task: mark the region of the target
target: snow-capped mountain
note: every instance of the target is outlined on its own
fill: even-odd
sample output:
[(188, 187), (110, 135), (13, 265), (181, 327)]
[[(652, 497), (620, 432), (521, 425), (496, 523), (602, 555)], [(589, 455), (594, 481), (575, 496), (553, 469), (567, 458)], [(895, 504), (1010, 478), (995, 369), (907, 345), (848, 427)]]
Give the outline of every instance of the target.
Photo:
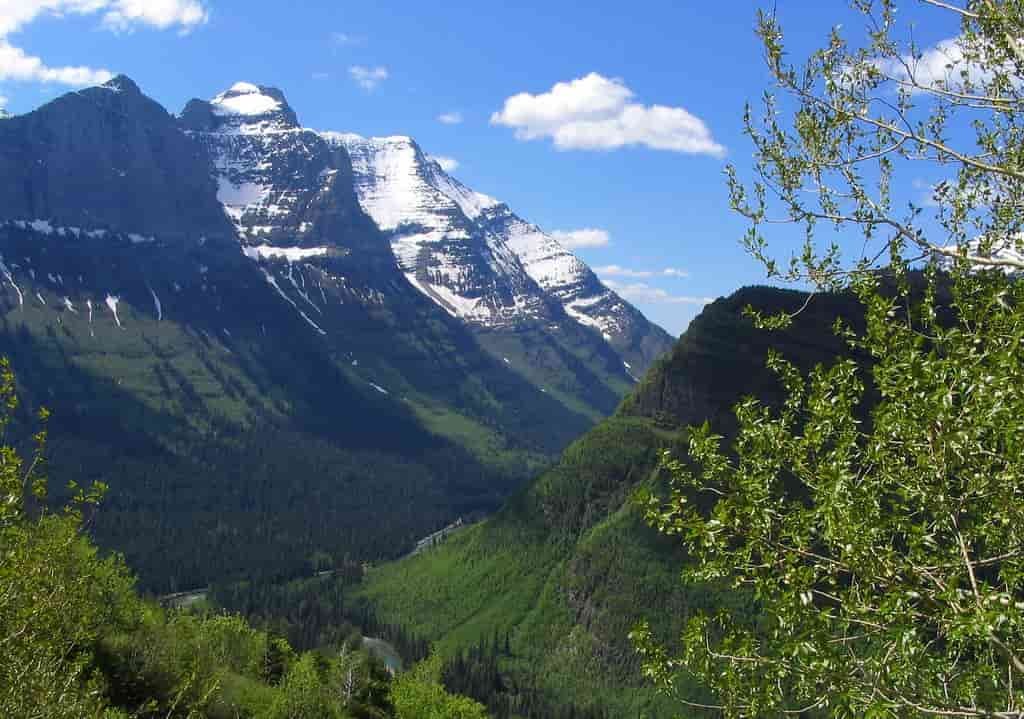
[(336, 146), (344, 148), (351, 158), (356, 192), (363, 208), (389, 238), (398, 266), (412, 284), (454, 316), (485, 327), (509, 326), (525, 319), (551, 319), (545, 296), (525, 272), (517, 256), (507, 244), (481, 231), (476, 221), (484, 209), (497, 203), (491, 198), (471, 191), (450, 179), (434, 161), (429, 160), (409, 137), (393, 137), (367, 140), (356, 135), (326, 132), (322, 135)]
[[(517, 216), (505, 203), (470, 189), (448, 174), (409, 137), (364, 138), (355, 134), (324, 132), (325, 139), (346, 149), (351, 157), (356, 190), (363, 208), (390, 237), (393, 251), (406, 278), (452, 314), (485, 327), (551, 319), (552, 304), (581, 325), (597, 330), (605, 341), (645, 369), (653, 358), (635, 350), (645, 336), (659, 332), (634, 308), (604, 286), (587, 265), (541, 229)], [(664, 350), (660, 340), (655, 355)]]
[(366, 138), (336, 131), (315, 132), (302, 126), (280, 90), (241, 81), (208, 101), (192, 100), (180, 117), (185, 130), (204, 144), (213, 161), (220, 200), (236, 228), (246, 253), (253, 257), (284, 257), (295, 262), (330, 253), (374, 254), (379, 265), (386, 262), (381, 244), (353, 246), (349, 239), (363, 234), (339, 232), (337, 224), (324, 221), (340, 208), (351, 218), (353, 213), (345, 194), (354, 191), (360, 206), (386, 237), (397, 269), (409, 283), (452, 316), (482, 330), (510, 330), (528, 324), (548, 328), (569, 320), (593, 332), (619, 357), (627, 374), (643, 372), (670, 344), (671, 338), (601, 283), (586, 264), (537, 227), (516, 216), (506, 204), (466, 187), (447, 173), (409, 137)]

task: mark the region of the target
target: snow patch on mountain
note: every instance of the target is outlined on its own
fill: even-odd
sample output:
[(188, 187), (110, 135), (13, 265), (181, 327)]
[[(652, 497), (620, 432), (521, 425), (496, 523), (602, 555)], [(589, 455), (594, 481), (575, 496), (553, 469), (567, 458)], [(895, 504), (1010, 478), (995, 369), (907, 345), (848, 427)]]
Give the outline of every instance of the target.
[(976, 257), (982, 259), (1005, 263), (1001, 265), (994, 265), (983, 262), (974, 263), (974, 267), (980, 270), (988, 269), (995, 267), (1008, 275), (1019, 275), (1024, 274), (1024, 252), (1020, 249), (1024, 244), (1024, 234), (1015, 234), (1009, 237), (1000, 239), (983, 248), (983, 243), (981, 239), (976, 239), (969, 242), (964, 246), (952, 245), (941, 248), (942, 254), (937, 253), (939, 263), (946, 267), (952, 267), (955, 263), (954, 257), (964, 256), (970, 258)]
[(120, 329), (122, 326), (118, 312), (119, 297), (108, 294), (105, 299), (106, 304), (113, 314), (116, 324)]
[(32, 231), (47, 237), (73, 238), (78, 239), (85, 237), (91, 239), (101, 239), (109, 236), (128, 240), (132, 244), (150, 244), (156, 242), (156, 238), (135, 233), (115, 233), (103, 228), (87, 229), (75, 226), (61, 226), (54, 224), (52, 220), (38, 219), (31, 220), (14, 220), (0, 221), (0, 227), (13, 227), (21, 230)]
[(545, 233), (535, 226), (513, 217), (509, 217), (500, 230), (509, 246), (516, 254), (532, 278), (545, 290), (558, 291), (573, 283), (578, 282), (588, 269), (584, 263), (558, 243), (553, 237)]
[(280, 286), (274, 276), (269, 272), (264, 269), (263, 273), (266, 280), (284, 300), (288, 302), (309, 325), (321, 335), (325, 337), (328, 333), (324, 330), (305, 313), (297, 304), (293, 299), (288, 296)]
[(242, 248), (244, 254), (252, 260), (281, 258), (293, 262), (301, 261), (310, 257), (323, 256), (329, 254), (330, 248), (326, 247), (311, 247), (307, 248), (297, 247), (279, 247), (267, 245), (259, 245), (255, 246), (246, 246)]
[(254, 182), (232, 182), (228, 177), (218, 176), (218, 200), (224, 205), (230, 216), (234, 217), (237, 214), (243, 213), (247, 207), (263, 202), (267, 197), (271, 188)]
[(325, 139), (342, 143), (349, 151), (357, 181), (357, 190), (364, 208), (383, 231), (394, 231), (401, 225), (420, 225), (434, 232), (420, 233), (424, 241), (439, 239), (445, 232), (456, 228), (436, 212), (438, 203), (445, 204), (445, 198), (427, 183), (419, 171), (420, 162), (419, 151), (410, 138), (401, 136), (365, 139), (356, 135), (325, 133)]
[(47, 235), (52, 235), (54, 231), (53, 227), (49, 221), (45, 220), (35, 220), (29, 223), (30, 227), (36, 232)]
[(8, 267), (4, 264), (2, 256), (0, 256), (0, 273), (2, 273), (4, 277), (13, 287), (18, 297), (20, 307), (24, 307), (24, 296), (19, 286), (15, 282), (12, 274)]
[(431, 159), (425, 169), (429, 183), (436, 189), (458, 205), (462, 212), (470, 219), (475, 220), (479, 218), (485, 210), (493, 208), (501, 204), (497, 199), (470, 189), (448, 174), (437, 160)]
[(494, 198), (470, 190), (443, 171), (437, 162), (429, 159), (410, 137), (367, 138), (347, 133), (321, 133), (325, 139), (346, 149), (351, 159), (356, 192), (363, 210), (390, 236), (393, 253), (410, 282), (452, 315), (476, 323), (493, 326), (541, 316), (545, 313), (545, 299), (523, 270), (513, 252), (498, 238), (489, 237), (476, 220), (500, 204)]
[(163, 316), (162, 309), (162, 304), (160, 300), (155, 291), (151, 288), (149, 288), (154, 302), (154, 306), (156, 313), (157, 321), (162, 321)]

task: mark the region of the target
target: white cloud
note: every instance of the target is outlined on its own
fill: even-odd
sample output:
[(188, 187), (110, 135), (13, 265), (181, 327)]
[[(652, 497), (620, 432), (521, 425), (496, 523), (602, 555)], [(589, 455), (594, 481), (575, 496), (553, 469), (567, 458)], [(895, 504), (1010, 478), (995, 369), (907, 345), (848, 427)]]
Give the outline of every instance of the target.
[(75, 67), (49, 67), (38, 57), (29, 55), (19, 48), (15, 47), (0, 39), (0, 80), (27, 82), (55, 83), (72, 86), (85, 86), (105, 83), (114, 76), (110, 71), (103, 69), (95, 69), (83, 66)]
[(491, 115), (491, 124), (514, 128), (516, 137), (521, 140), (532, 140), (550, 137), (558, 149), (607, 150), (636, 145), (662, 150), (722, 157), (726, 149), (714, 140), (711, 132), (704, 122), (683, 108), (658, 105), (647, 106), (633, 101), (634, 93), (620, 80), (606, 78), (595, 72), (584, 77), (555, 84), (548, 92), (537, 95), (520, 93), (506, 99), (502, 110)]
[(357, 66), (353, 66), (349, 68), (349, 73), (353, 80), (365, 90), (370, 91), (374, 90), (378, 85), (389, 77), (389, 73), (386, 67), (379, 66), (375, 67)]
[[(923, 88), (934, 87), (949, 89), (961, 88), (964, 84), (965, 73), (967, 82), (975, 87), (991, 81), (994, 75), (993, 71), (977, 63), (965, 59), (965, 51), (960, 36), (943, 40), (920, 52), (920, 57), (905, 55), (898, 59), (892, 58), (876, 62), (875, 65), (882, 73), (900, 83), (909, 83)], [(1013, 76), (1012, 68), (1006, 68)], [(917, 88), (915, 92), (924, 91)]]
[(93, 0), (93, 5), (105, 4), (108, 8), (103, 15), (103, 26), (120, 31), (130, 30), (136, 25), (146, 25), (160, 29), (176, 27), (186, 33), (208, 21), (209, 13), (199, 0), (116, 0), (104, 3), (104, 0)]
[(456, 171), (461, 164), (456, 159), (446, 156), (431, 156), (430, 158), (438, 163), (445, 172), (450, 173)]
[(653, 287), (648, 284), (639, 282), (624, 284), (610, 280), (603, 280), (604, 284), (625, 299), (636, 302), (644, 302), (662, 304), (681, 304), (702, 306), (713, 302), (715, 298), (680, 295), (675, 295), (659, 288)]
[(605, 247), (610, 244), (610, 236), (608, 232), (604, 230), (592, 228), (586, 228), (577, 230), (561, 231), (553, 231), (551, 234), (560, 244), (569, 249)]
[(5, 109), (9, 101), (7, 97), (2, 95), (0, 95), (0, 110)]
[(93, 7), (98, 4), (92, 0), (0, 0), (0, 37), (5, 37), (16, 31), (37, 18), (41, 13), (48, 12), (55, 15), (61, 15), (66, 13), (83, 14), (96, 12), (106, 3), (100, 3), (100, 7)]
[(684, 270), (673, 268), (666, 268), (659, 270), (637, 270), (623, 267), (619, 265), (610, 265), (594, 268), (595, 273), (603, 277), (624, 277), (641, 279), (650, 278), (658, 276), (664, 277), (685, 278), (689, 277), (689, 273)]
[(610, 277), (618, 276), (636, 278), (651, 278), (655, 273), (651, 271), (637, 270), (629, 269), (615, 264), (599, 267), (595, 267), (594, 270), (598, 275)]
[(462, 113), (457, 111), (444, 113), (438, 116), (437, 120), (443, 124), (452, 125), (461, 124), (464, 119)]
[(44, 14), (55, 16), (101, 14), (101, 25), (109, 30), (121, 32), (128, 31), (137, 26), (146, 26), (161, 29), (176, 27), (183, 32), (188, 32), (208, 21), (209, 14), (200, 0), (0, 0), (0, 80), (52, 83), (74, 86), (82, 86), (105, 82), (113, 76), (109, 70), (80, 66), (50, 67), (41, 58), (31, 55), (10, 43), (8, 37)]

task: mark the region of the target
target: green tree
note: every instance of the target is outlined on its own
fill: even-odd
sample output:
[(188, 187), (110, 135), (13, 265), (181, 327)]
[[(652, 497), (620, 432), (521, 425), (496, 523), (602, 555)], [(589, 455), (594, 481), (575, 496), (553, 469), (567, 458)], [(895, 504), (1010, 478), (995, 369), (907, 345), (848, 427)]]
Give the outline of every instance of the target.
[(101, 558), (96, 549), (82, 534), (82, 509), (96, 503), (104, 490), (101, 484), (88, 491), (77, 491), (75, 505), (59, 513), (48, 512), (43, 502), (46, 487), (42, 475), (45, 430), (35, 434), (36, 451), (27, 463), (6, 440), (18, 405), (14, 378), (7, 360), (0, 357), (0, 716), (78, 719), (106, 715), (102, 680), (91, 671), (93, 649), (101, 633), (129, 622), (137, 610), (130, 576), (117, 558)]
[(477, 702), (464, 696), (449, 694), (444, 688), (440, 680), (441, 666), (440, 657), (435, 656), (422, 662), (409, 672), (401, 675), (393, 681), (391, 692), (391, 700), (395, 710), (396, 719), (488, 719), (486, 709)]
[[(688, 458), (665, 457), (674, 490), (667, 502), (652, 500), (648, 517), (663, 532), (681, 539), (694, 561), (683, 570), (686, 582), (727, 581), (753, 597), (761, 615), (755, 620), (723, 612), (698, 614), (689, 621), (678, 653), (664, 648), (643, 624), (634, 633), (647, 676), (671, 693), (680, 673), (695, 675), (718, 695), (717, 709), (731, 717), (770, 717), (809, 713), (841, 717), (1024, 717), (1024, 475), (1024, 287), (1006, 272), (1021, 270), (1024, 164), (1021, 119), (1024, 72), (1024, 2), (977, 0), (964, 5), (922, 0), (923, 10), (956, 17), (961, 33), (937, 55), (895, 41), (897, 9), (888, 1), (854, 0), (868, 22), (864, 44), (852, 50), (836, 28), (826, 46), (800, 68), (789, 64), (776, 17), (761, 15), (758, 29), (776, 86), (768, 92), (762, 122), (747, 113), (747, 130), (755, 145), (755, 183), (748, 189), (729, 168), (733, 206), (752, 221), (745, 244), (775, 278), (806, 281), (821, 289), (851, 288), (865, 304), (866, 324), (862, 333), (838, 326), (858, 361), (844, 358), (805, 377), (778, 355), (768, 359), (789, 394), (782, 407), (767, 407), (751, 397), (736, 407), (739, 430), (730, 447), (704, 427), (692, 431)], [(924, 164), (934, 165), (948, 177), (933, 190), (934, 214), (913, 205), (898, 213), (893, 198), (894, 177)], [(786, 265), (772, 257), (764, 228), (779, 218), (798, 224), (805, 232), (804, 248)], [(850, 227), (860, 230), (857, 256), (843, 250)], [(822, 224), (840, 230), (835, 239), (822, 245), (817, 232)], [(924, 283), (912, 283), (908, 270), (922, 262)], [(769, 327), (798, 320), (785, 316), (761, 319)], [(880, 261), (888, 265), (885, 282), (875, 270)]]
[(315, 655), (307, 652), (295, 662), (284, 677), (277, 697), (264, 715), (264, 719), (340, 719), (343, 715), (336, 697), (331, 696), (318, 668)]

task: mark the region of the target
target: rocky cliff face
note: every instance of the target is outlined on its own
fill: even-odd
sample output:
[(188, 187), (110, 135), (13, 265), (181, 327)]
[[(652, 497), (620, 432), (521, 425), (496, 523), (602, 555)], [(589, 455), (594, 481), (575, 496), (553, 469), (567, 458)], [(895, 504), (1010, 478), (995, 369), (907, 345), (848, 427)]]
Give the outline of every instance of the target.
[(244, 252), (251, 257), (279, 257), (295, 261), (328, 253), (339, 256), (357, 253), (355, 260), (371, 264), (390, 263), (390, 252), (369, 218), (362, 212), (352, 188), (351, 169), (346, 155), (330, 147), (317, 133), (300, 127), (296, 116), (279, 90), (240, 82), (210, 101), (192, 100), (181, 115), (181, 123), (190, 137), (202, 145), (210, 156), (217, 185), (217, 197), (235, 227)]
[(364, 138), (353, 134), (323, 133), (329, 141), (346, 149), (352, 159), (356, 190), (364, 208), (390, 238), (399, 265), (408, 280), (453, 315), (483, 328), (512, 327), (526, 323), (571, 321), (592, 331), (619, 355), (627, 372), (641, 373), (672, 343), (668, 335), (601, 283), (588, 266), (541, 229), (518, 217), (506, 204), (464, 186), (428, 157), (410, 137)]
[(443, 173), (409, 137), (393, 137), (368, 140), (352, 135), (324, 133), (335, 146), (344, 148), (352, 159), (356, 191), (365, 210), (388, 236), (399, 268), (410, 282), (452, 316), (486, 327), (506, 327), (525, 320), (551, 320), (546, 300), (523, 270), (516, 256), (506, 245), (489, 242), (472, 221), (491, 199), (460, 187), (440, 184)]
[(220, 242), (232, 239), (233, 233), (216, 198), (214, 181), (209, 172), (209, 159), (202, 147), (180, 131), (175, 119), (156, 103), (143, 95), (131, 80), (121, 75), (104, 85), (65, 95), (33, 112), (9, 118), (0, 125), (0, 213), (3, 219), (44, 220), (55, 226), (77, 227), (86, 230), (111, 230), (165, 238), (197, 240), (201, 235)]

